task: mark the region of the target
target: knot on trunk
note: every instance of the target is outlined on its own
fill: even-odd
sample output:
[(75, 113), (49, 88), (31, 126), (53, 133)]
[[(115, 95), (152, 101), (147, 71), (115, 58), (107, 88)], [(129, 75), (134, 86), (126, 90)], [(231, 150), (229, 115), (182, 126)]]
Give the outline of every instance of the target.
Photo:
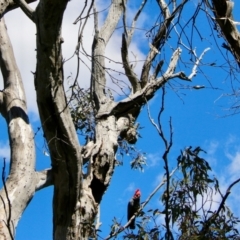
[(126, 140), (127, 142), (131, 144), (135, 144), (137, 140), (138, 136), (138, 132), (137, 130), (139, 125), (138, 124), (134, 125), (135, 119), (131, 114), (128, 114), (128, 116), (119, 118), (117, 123), (120, 134), (119, 134), (121, 138)]
[(138, 137), (137, 126), (134, 126), (130, 127), (126, 132), (122, 132), (124, 133), (120, 136), (123, 138), (129, 143), (131, 144), (135, 144), (137, 140)]
[(102, 144), (101, 142), (97, 143), (92, 142), (94, 141), (89, 141), (82, 149), (82, 154), (84, 162), (88, 161), (89, 159), (90, 158), (97, 154), (98, 153), (100, 148)]

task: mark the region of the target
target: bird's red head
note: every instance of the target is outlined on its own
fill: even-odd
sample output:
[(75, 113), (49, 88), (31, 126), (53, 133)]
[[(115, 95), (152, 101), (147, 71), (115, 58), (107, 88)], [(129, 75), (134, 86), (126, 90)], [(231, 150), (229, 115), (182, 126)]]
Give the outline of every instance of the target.
[(140, 190), (138, 188), (135, 192), (134, 197), (134, 199), (140, 198), (141, 194)]

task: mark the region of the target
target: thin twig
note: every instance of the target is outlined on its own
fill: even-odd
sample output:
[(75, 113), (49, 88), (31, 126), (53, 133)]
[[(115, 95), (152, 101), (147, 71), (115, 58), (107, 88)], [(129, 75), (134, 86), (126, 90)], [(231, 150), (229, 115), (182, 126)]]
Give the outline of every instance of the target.
[(193, 67), (192, 72), (188, 77), (189, 81), (190, 80), (197, 74), (197, 68), (205, 53), (210, 50), (210, 48), (206, 48), (202, 53), (199, 58), (196, 56), (195, 50), (193, 50), (193, 52), (197, 60), (196, 61)]
[(167, 140), (163, 131), (161, 121), (161, 117), (164, 111), (165, 101), (165, 88), (163, 85), (162, 89), (163, 93), (162, 94), (162, 102), (160, 110), (158, 116), (158, 126), (151, 117), (149, 107), (147, 101), (146, 102), (148, 114), (148, 116), (151, 122), (156, 129), (159, 135), (163, 141), (165, 146), (165, 150), (163, 155), (162, 157), (164, 161), (166, 174), (166, 188), (165, 207), (165, 217), (166, 229), (168, 238), (173, 239), (173, 237), (172, 233), (170, 229), (170, 219), (168, 210), (169, 208), (169, 200), (170, 192), (169, 194), (170, 182), (170, 178), (168, 162), (168, 155), (172, 146), (173, 142), (172, 140), (173, 136), (173, 133), (171, 119), (170, 117), (170, 137), (169, 141)]
[(240, 178), (239, 178), (231, 184), (229, 186), (227, 190), (226, 191), (225, 195), (224, 195), (220, 204), (217, 211), (212, 214), (205, 222), (205, 224), (203, 228), (202, 229), (200, 234), (206, 232), (209, 228), (212, 222), (218, 217), (220, 212), (224, 207), (226, 201), (231, 192), (232, 191), (230, 191), (233, 186), (239, 182), (240, 182)]
[[(165, 184), (167, 180), (166, 177), (165, 177), (160, 184), (156, 187), (145, 201), (138, 210), (129, 220), (125, 225), (115, 232), (106, 237), (105, 240), (111, 239), (113, 237), (117, 235), (123, 231), (127, 228), (134, 218), (136, 218), (140, 212), (141, 212), (151, 199), (161, 187)], [(170, 179), (172, 176), (178, 168), (177, 166), (169, 175)]]
[(127, 33), (127, 46), (129, 46), (131, 42), (132, 38), (133, 35), (136, 28), (135, 28), (137, 20), (138, 20), (138, 18), (140, 15), (147, 1), (148, 0), (143, 0), (143, 1), (140, 6), (132, 22), (131, 28), (130, 29)]
[(233, 186), (239, 182), (240, 182), (240, 178), (238, 179), (231, 184), (229, 186), (224, 196), (223, 197), (218, 209), (216, 213), (214, 213), (215, 218), (218, 216), (222, 208), (223, 208), (226, 201), (231, 192), (232, 191), (230, 191)]
[(161, 108), (158, 115), (158, 124), (161, 131), (160, 137), (161, 137), (165, 145), (165, 151), (162, 157), (164, 161), (166, 174), (166, 181), (167, 179), (166, 187), (165, 206), (165, 219), (167, 235), (167, 239), (173, 239), (173, 237), (172, 233), (170, 229), (170, 223), (169, 208), (170, 188), (170, 178), (169, 174), (168, 155), (169, 153), (173, 143), (172, 139), (173, 137), (173, 132), (172, 127), (171, 116), (170, 119), (169, 123), (170, 131), (170, 135), (169, 142), (166, 138), (164, 133), (162, 129), (162, 125), (160, 120), (162, 115), (164, 111), (165, 101), (165, 94), (166, 94), (165, 90), (165, 86), (163, 86), (162, 91), (163, 91), (162, 96), (162, 103)]

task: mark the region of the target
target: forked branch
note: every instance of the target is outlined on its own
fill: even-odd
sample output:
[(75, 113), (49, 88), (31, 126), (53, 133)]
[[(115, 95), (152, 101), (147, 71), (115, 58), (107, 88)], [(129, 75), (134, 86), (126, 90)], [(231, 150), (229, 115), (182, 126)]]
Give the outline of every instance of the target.
[(160, 8), (163, 10), (165, 18), (164, 22), (160, 25), (158, 30), (153, 40), (150, 44), (150, 49), (143, 66), (143, 68), (140, 79), (142, 87), (146, 86), (147, 83), (149, 79), (149, 74), (152, 64), (152, 63), (161, 49), (167, 39), (168, 35), (168, 31), (173, 19), (174, 19), (181, 10), (186, 2), (188, 0), (184, 0), (180, 5), (179, 3), (178, 7), (170, 14), (166, 4), (165, 1), (161, 0), (162, 1), (159, 1)]
[[(95, 29), (95, 34), (93, 43), (92, 47), (93, 51), (92, 62), (92, 73), (91, 86), (92, 84), (91, 90), (94, 97), (95, 104), (97, 108), (106, 103), (106, 99), (105, 88), (106, 84), (105, 67), (105, 50), (110, 38), (115, 30), (118, 23), (122, 14), (123, 10), (122, 0), (113, 0), (106, 19), (103, 25), (100, 30)], [(95, 12), (95, 19), (97, 18), (97, 14)], [(97, 26), (94, 27), (97, 28)]]
[(211, 225), (211, 223), (215, 221), (215, 219), (219, 216), (220, 212), (220, 211), (224, 209), (225, 203), (227, 199), (231, 192), (232, 187), (238, 183), (240, 182), (240, 178), (238, 179), (232, 183), (231, 183), (227, 189), (225, 194), (222, 198), (222, 200), (217, 210), (218, 211), (213, 212), (211, 216), (207, 219), (205, 224), (204, 225), (203, 229), (201, 230), (201, 234), (208, 231), (208, 230)]
[[(4, 0), (0, 0), (1, 7), (0, 10), (1, 17), (2, 16), (7, 12), (15, 9), (19, 7), (19, 4), (17, 4), (17, 1), (25, 1), (23, 0), (7, 0), (9, 1)], [(27, 3), (31, 3), (36, 1), (38, 0), (26, 0), (24, 4), (26, 5)], [(29, 10), (31, 9), (28, 6)]]
[[(134, 34), (136, 24), (139, 17), (144, 7), (147, 2), (147, 0), (143, 0), (138, 10), (133, 19), (132, 23), (130, 27), (130, 29), (128, 29), (126, 21), (126, 7), (124, 3), (124, 14), (123, 19), (124, 31), (126, 39), (126, 44), (127, 42), (126, 47), (128, 48), (131, 42), (133, 34)], [(124, 0), (123, 2), (125, 3)]]
[(134, 108), (136, 109), (140, 109), (142, 105), (144, 105), (146, 101), (146, 100), (150, 100), (154, 95), (157, 90), (161, 88), (164, 84), (168, 82), (170, 79), (177, 78), (183, 79), (183, 75), (184, 77), (186, 75), (182, 72), (174, 73), (177, 64), (180, 56), (181, 54), (181, 49), (179, 48), (175, 50), (171, 58), (171, 60), (168, 68), (164, 74), (155, 81), (152, 81), (146, 84), (144, 88), (143, 88), (124, 99), (116, 103), (117, 102), (115, 102), (110, 105), (102, 106), (98, 112), (97, 116), (95, 117), (99, 118), (113, 114), (118, 117)]
[(26, 15), (34, 22), (35, 22), (34, 16), (34, 12), (33, 10), (28, 4), (25, 0), (14, 0), (14, 1), (18, 6), (19, 4), (19, 6)]

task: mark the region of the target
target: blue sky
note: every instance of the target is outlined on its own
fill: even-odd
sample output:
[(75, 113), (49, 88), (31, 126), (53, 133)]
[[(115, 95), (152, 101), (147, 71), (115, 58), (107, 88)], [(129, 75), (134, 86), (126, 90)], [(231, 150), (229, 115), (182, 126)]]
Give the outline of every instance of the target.
[[(191, 83), (178, 80), (173, 80), (166, 86), (165, 111), (163, 115), (163, 122), (164, 130), (167, 134), (169, 130), (168, 126), (169, 118), (171, 116), (174, 133), (173, 138), (174, 144), (170, 156), (170, 168), (173, 169), (176, 165), (176, 159), (182, 149), (190, 145), (195, 146), (200, 146), (209, 153), (204, 155), (212, 167), (214, 175), (219, 178), (223, 190), (238, 177), (240, 169), (240, 140), (239, 115), (226, 117), (229, 113), (228, 109), (231, 105), (232, 98), (222, 96), (231, 90), (231, 84), (228, 72), (223, 68), (218, 67), (225, 61), (213, 42), (206, 17), (201, 13), (196, 23), (206, 40), (201, 41), (195, 34), (193, 45), (196, 49), (198, 57), (207, 46), (212, 49), (204, 54), (203, 63), (216, 63), (216, 67), (201, 66), (201, 70)], [(163, 173), (163, 162), (161, 158), (164, 150), (163, 144), (154, 128), (149, 122), (147, 109), (144, 107), (138, 120), (141, 127), (140, 133), (141, 137), (136, 145), (137, 150), (146, 153), (147, 165), (142, 172), (130, 168), (130, 158), (125, 155), (123, 166), (117, 167), (110, 186), (101, 204), (102, 237), (107, 236), (110, 231), (111, 220), (115, 217), (124, 224), (126, 220), (126, 210), (128, 202), (136, 188), (140, 188), (142, 192), (142, 200), (143, 202), (161, 180)], [(20, 10), (15, 10), (6, 15), (6, 21), (23, 79), (27, 94), (30, 120), (36, 136), (37, 170), (45, 169), (50, 167), (50, 158), (44, 153), (46, 149), (42, 137), (43, 133), (37, 129), (41, 126), (39, 121), (35, 101), (35, 93), (31, 71), (35, 71), (35, 31), (34, 26)], [(16, 239), (21, 240), (31, 239), (38, 240), (43, 239), (48, 240), (52, 239), (52, 186), (36, 193), (19, 223), (17, 230)], [(64, 46), (64, 55), (66, 59), (72, 55), (76, 46), (77, 26), (72, 24), (79, 13), (78, 1), (74, 0), (69, 2), (69, 6), (64, 19), (63, 36), (65, 40)], [(138, 60), (144, 59), (146, 52), (149, 48), (147, 39), (144, 31), (137, 31), (131, 48), (137, 56)], [(9, 159), (9, 147), (6, 126), (2, 118), (0, 118), (0, 157)], [(149, 1), (144, 14), (137, 25), (147, 30), (151, 25), (152, 18), (158, 14), (154, 11), (156, 1)], [(120, 53), (119, 48), (121, 29), (114, 34), (107, 50), (107, 55), (114, 56), (115, 60), (120, 59)], [(161, 90), (149, 103), (150, 114), (156, 122), (157, 115), (161, 105)], [(239, 217), (240, 211), (236, 206), (239, 201), (237, 193), (240, 186), (235, 186), (232, 194), (227, 203), (232, 207)], [(186, 64), (187, 68), (183, 69), (184, 63), (178, 67), (185, 70), (187, 75), (191, 73), (190, 55), (183, 47), (182, 59)], [(65, 76), (75, 73), (77, 60), (73, 59), (65, 64)], [(86, 49), (90, 51), (93, 32), (91, 23), (86, 30), (85, 41)], [(80, 85), (88, 86), (89, 71), (81, 65)], [(160, 193), (157, 194), (145, 209), (158, 207), (163, 208), (159, 199)], [(186, 13), (181, 18), (186, 22), (197, 3), (197, 0), (190, 2)], [(139, 1), (132, 1), (129, 16), (132, 16)], [(165, 49), (159, 57), (169, 59), (170, 49)], [(177, 45), (173, 34), (167, 46)], [(204, 89), (198, 90), (192, 89), (196, 85), (205, 85)], [(240, 5), (236, 0), (234, 12), (239, 12)], [(109, 86), (115, 90), (119, 90), (109, 79)], [(140, 75), (141, 61), (136, 67), (136, 71)], [(110, 62), (109, 67), (122, 68)], [(224, 42), (222, 38), (217, 40), (220, 46)], [(100, 17), (100, 22), (104, 19), (105, 11)], [(226, 55), (226, 49), (221, 49), (222, 53)], [(240, 22), (236, 13), (235, 20)], [(110, 1), (105, 1), (106, 6)], [(100, 5), (103, 10), (105, 5)], [(231, 60), (231, 55), (227, 54)]]

